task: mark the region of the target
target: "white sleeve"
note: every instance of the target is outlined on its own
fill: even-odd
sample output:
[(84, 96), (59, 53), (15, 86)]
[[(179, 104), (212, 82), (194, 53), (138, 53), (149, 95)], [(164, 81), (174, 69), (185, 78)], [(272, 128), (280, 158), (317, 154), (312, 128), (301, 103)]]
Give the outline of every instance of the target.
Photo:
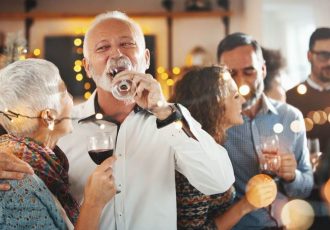
[(166, 135), (168, 138), (168, 142), (174, 152), (176, 163), (176, 170), (185, 175), (191, 184), (202, 193), (209, 195), (220, 193), (227, 191), (234, 182), (235, 180), (233, 168), (226, 149), (219, 145), (215, 141), (208, 133), (201, 129), (201, 125), (191, 117), (189, 111), (182, 106), (180, 106), (183, 115), (189, 126), (190, 130), (196, 138), (196, 139), (191, 138), (186, 135), (183, 130), (176, 128), (176, 124), (171, 124), (163, 128), (165, 132), (169, 132), (170, 135)]

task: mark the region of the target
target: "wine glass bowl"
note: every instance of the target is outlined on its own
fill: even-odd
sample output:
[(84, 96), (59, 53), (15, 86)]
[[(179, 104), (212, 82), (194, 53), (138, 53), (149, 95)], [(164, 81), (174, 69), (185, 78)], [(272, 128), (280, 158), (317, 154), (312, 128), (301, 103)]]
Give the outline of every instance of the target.
[(320, 150), (320, 145), (318, 137), (313, 139), (308, 139), (307, 141), (307, 145), (309, 150), (310, 156), (310, 161), (312, 166), (313, 172), (315, 172), (319, 162), (320, 156), (321, 158), (322, 152)]
[(278, 136), (276, 135), (272, 135), (270, 136), (265, 136), (261, 137), (261, 143), (259, 147), (258, 146), (258, 151), (259, 165), (261, 172), (270, 176), (273, 178), (275, 178), (280, 168), (281, 164), (281, 160), (279, 152), (279, 143)]
[(88, 137), (87, 149), (90, 156), (93, 161), (97, 164), (101, 164), (104, 160), (113, 155), (114, 144), (110, 133), (97, 133)]
[(116, 81), (115, 82), (112, 86), (112, 93), (115, 98), (119, 100), (130, 100), (134, 97), (136, 89), (136, 88), (131, 79), (127, 79), (127, 74), (123, 75), (117, 76), (117, 74), (123, 71), (131, 71), (132, 69), (132, 64), (130, 60), (127, 56), (122, 55), (116, 58), (112, 58), (110, 61), (109, 70), (110, 75), (114, 78), (119, 77), (124, 79)]

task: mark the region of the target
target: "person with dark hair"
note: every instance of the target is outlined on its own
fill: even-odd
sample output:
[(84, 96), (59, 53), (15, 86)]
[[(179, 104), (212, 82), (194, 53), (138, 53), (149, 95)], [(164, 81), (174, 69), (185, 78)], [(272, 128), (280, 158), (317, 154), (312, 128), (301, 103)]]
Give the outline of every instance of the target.
[(266, 74), (266, 67), (261, 48), (257, 41), (247, 34), (241, 33), (235, 33), (227, 36), (218, 45), (217, 56), (219, 64), (226, 64), (231, 70), (231, 74), (240, 90), (245, 89), (245, 96), (246, 101), (243, 105), (243, 115), (244, 123), (230, 128), (227, 132), (228, 137), (224, 145), (228, 152), (233, 165), (236, 180), (234, 185), (237, 193), (237, 200), (239, 200), (246, 194), (245, 189), (248, 182), (253, 176), (260, 172), (260, 168), (257, 151), (262, 143), (263, 136), (276, 135), (279, 141), (278, 152), (280, 158), (280, 162), (279, 166), (275, 172), (277, 178), (279, 191), (275, 200), (269, 208), (265, 208), (259, 209), (244, 216), (233, 229), (249, 229), (278, 228), (282, 227), (282, 223), (279, 215), (281, 211), (281, 204), (292, 198), (304, 198), (308, 196), (313, 186), (313, 180), (312, 169), (309, 160), (306, 135), (304, 129), (296, 129), (292, 130), (290, 127), (293, 122), (303, 125), (303, 117), (299, 110), (290, 105), (269, 99), (263, 92), (264, 88), (263, 80)]
[[(227, 129), (234, 125), (238, 125), (243, 123), (242, 113), (242, 105), (245, 101), (238, 91), (237, 86), (231, 77), (227, 68), (223, 66), (212, 66), (210, 67), (193, 67), (187, 71), (179, 81), (175, 84), (174, 91), (171, 101), (184, 105), (191, 113), (194, 118), (201, 124), (202, 128), (212, 136), (218, 144), (223, 144), (225, 140), (225, 133)], [(235, 193), (234, 187), (232, 187), (224, 193), (208, 196), (201, 193), (191, 185), (185, 176), (176, 171), (177, 210), (178, 220), (178, 229), (230, 229), (246, 214), (256, 209), (245, 197), (238, 202), (232, 205)], [(271, 195), (273, 187), (269, 183), (262, 186), (255, 186), (250, 190), (261, 196), (256, 196), (260, 203), (265, 203), (273, 197)]]
[[(321, 190), (320, 188), (326, 183), (330, 176), (330, 124), (329, 120), (330, 114), (330, 28), (322, 27), (324, 28), (317, 28), (311, 35), (309, 43), (309, 49), (307, 53), (307, 58), (311, 65), (311, 73), (306, 80), (287, 92), (287, 102), (297, 107), (301, 111), (308, 122), (307, 131), (307, 137), (310, 139), (319, 139), (319, 150), (322, 154), (318, 160), (317, 153), (313, 154), (316, 158), (312, 157), (311, 160), (314, 159), (315, 165), (314, 179), (315, 181), (315, 187), (311, 196), (312, 200), (316, 199), (320, 203), (322, 199), (320, 196)], [(319, 229), (319, 226), (326, 224), (322, 221), (327, 221), (327, 227), (330, 223), (328, 213), (320, 212), (320, 208), (315, 209), (317, 221), (316, 222), (315, 229)], [(320, 207), (324, 205), (321, 203)]]
[(282, 85), (282, 78), (281, 80), (282, 70), (285, 65), (285, 61), (281, 54), (282, 53), (278, 50), (267, 49), (263, 47), (262, 46), (262, 51), (266, 66), (267, 72), (266, 76), (264, 79), (264, 93), (270, 98), (284, 102), (286, 101), (286, 94), (285, 90)]

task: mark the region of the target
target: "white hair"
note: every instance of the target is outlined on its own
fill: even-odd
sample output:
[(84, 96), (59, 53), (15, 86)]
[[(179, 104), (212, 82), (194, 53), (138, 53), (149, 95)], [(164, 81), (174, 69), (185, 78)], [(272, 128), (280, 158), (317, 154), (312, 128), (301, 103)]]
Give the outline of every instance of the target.
[[(57, 67), (52, 63), (48, 61), (40, 59), (26, 59), (28, 60), (17, 61), (0, 70), (0, 90), (1, 94), (0, 101), (0, 111), (5, 112), (6, 109), (19, 114), (32, 117), (39, 117), (42, 110), (47, 109), (59, 110), (60, 106), (59, 81), (62, 81)], [(0, 114), (0, 122), (7, 132), (17, 136), (28, 136), (38, 128), (38, 119), (33, 119), (21, 117), (15, 118), (12, 121), (2, 114)]]
[(144, 50), (145, 48), (145, 41), (143, 32), (139, 24), (129, 17), (126, 14), (119, 11), (111, 11), (109, 12), (103, 13), (96, 16), (94, 20), (91, 24), (84, 37), (83, 49), (84, 57), (88, 58), (88, 45), (89, 36), (93, 28), (97, 27), (96, 26), (104, 21), (113, 19), (122, 21), (128, 25), (136, 35), (138, 46), (140, 49)]

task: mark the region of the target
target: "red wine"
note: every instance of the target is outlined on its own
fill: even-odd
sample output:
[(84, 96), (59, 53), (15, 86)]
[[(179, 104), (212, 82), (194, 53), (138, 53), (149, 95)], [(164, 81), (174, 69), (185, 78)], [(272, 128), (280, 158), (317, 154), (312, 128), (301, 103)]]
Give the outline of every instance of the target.
[(99, 165), (100, 164), (109, 157), (111, 157), (113, 154), (113, 149), (99, 149), (95, 150), (92, 150), (88, 151), (89, 154), (91, 158), (95, 163)]

